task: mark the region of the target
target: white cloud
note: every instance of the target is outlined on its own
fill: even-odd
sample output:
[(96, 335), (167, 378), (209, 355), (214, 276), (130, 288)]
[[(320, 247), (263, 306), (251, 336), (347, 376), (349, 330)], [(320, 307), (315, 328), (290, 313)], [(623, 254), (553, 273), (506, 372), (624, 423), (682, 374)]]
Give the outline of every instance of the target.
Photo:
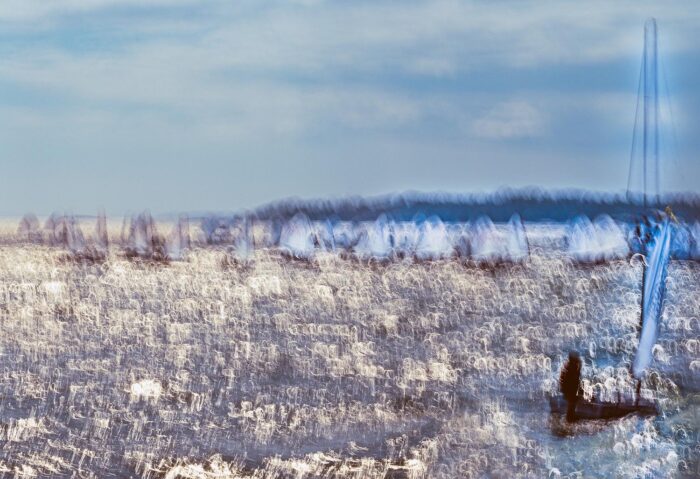
[(546, 122), (543, 114), (532, 105), (524, 101), (512, 101), (498, 104), (480, 118), (474, 121), (472, 125), (473, 133), (478, 137), (497, 140), (525, 138), (539, 136), (544, 133)]
[[(193, 0), (60, 0), (48, 2), (41, 0), (5, 0), (0, 5), (0, 19), (16, 29), (36, 30), (35, 21), (51, 19), (42, 28), (61, 29), (61, 19), (67, 15), (80, 15), (97, 24), (114, 22), (114, 7), (135, 12), (126, 23), (119, 21), (115, 24), (122, 30), (141, 29), (166, 35), (168, 43), (180, 48), (189, 47), (198, 53), (215, 57), (224, 66), (271, 71), (316, 72), (339, 67), (355, 70), (398, 69), (405, 72), (450, 73), (490, 64), (529, 66), (552, 63), (580, 63), (624, 57), (641, 52), (642, 25), (646, 15), (659, 14), (662, 36), (677, 34), (669, 48), (695, 48), (694, 29), (700, 19), (700, 8), (658, 6), (650, 2), (593, 2), (543, 5), (539, 2), (462, 2), (443, 0), (396, 3), (319, 2), (302, 0), (283, 2), (236, 2), (212, 1), (203, 6)], [(182, 25), (198, 26), (203, 35), (196, 38), (178, 38), (179, 31), (166, 31), (173, 26), (171, 15), (139, 15), (141, 7), (159, 8), (166, 14), (171, 8), (190, 6), (183, 16)]]
[[(35, 101), (19, 106), (26, 121), (43, 123), (44, 132), (62, 125), (74, 125), (75, 134), (132, 128), (135, 135), (149, 135), (156, 142), (186, 131), (194, 140), (223, 142), (256, 141), (294, 137), (331, 130), (340, 135), (357, 130), (381, 134), (443, 128), (455, 136), (466, 134), (488, 139), (520, 138), (546, 135), (566, 105), (631, 131), (630, 117), (610, 111), (630, 112), (634, 106), (634, 93), (610, 103), (610, 92), (592, 92), (584, 104), (550, 91), (538, 91), (536, 96), (519, 91), (473, 92), (459, 87), (460, 79), (480, 74), (487, 84), (491, 70), (510, 71), (616, 61), (637, 61), (640, 55), (644, 15), (659, 14), (662, 52), (695, 48), (694, 28), (700, 21), (700, 9), (659, 7), (649, 2), (599, 2), (576, 3), (423, 1), (411, 2), (229, 1), (198, 2), (191, 0), (57, 0), (9, 0), (0, 3), (0, 21), (15, 40), (0, 45), (0, 81), (57, 100), (49, 107)], [(75, 42), (66, 44), (60, 38), (74, 34), (76, 26), (91, 25), (97, 33)], [(453, 84), (444, 91), (430, 83), (445, 77)], [(18, 110), (3, 109), (0, 114), (8, 118)], [(484, 112), (480, 119), (472, 120), (472, 112)], [(529, 98), (498, 103), (508, 97)]]
[[(103, 42), (110, 46), (109, 32), (138, 33), (137, 37), (117, 47), (86, 52), (64, 47), (60, 43), (29, 41), (26, 47), (4, 46), (0, 71), (0, 78), (85, 102), (110, 101), (167, 108), (190, 107), (224, 100), (233, 93), (227, 83), (239, 87), (241, 83), (264, 84), (274, 97), (273, 89), (290, 90), (289, 82), (299, 77), (317, 80), (325, 90), (332, 87), (334, 79), (354, 78), (374, 84), (374, 89), (391, 90), (392, 85), (380, 81), (383, 76), (459, 77), (475, 69), (484, 72), (494, 67), (527, 68), (549, 64), (598, 62), (619, 58), (637, 58), (641, 49), (641, 20), (629, 2), (552, 5), (543, 8), (537, 3), (465, 3), (453, 1), (413, 2), (405, 4), (293, 2), (243, 3), (211, 2), (201, 15), (184, 15), (175, 20), (169, 15), (132, 15), (125, 19), (116, 18), (107, 8), (119, 5), (123, 8), (182, 6), (189, 0), (98, 0), (92, 1), (64, 0), (49, 2), (34, 0), (11, 0), (0, 4), (0, 16), (20, 39), (24, 30), (33, 35), (38, 27), (47, 29), (57, 38), (69, 33), (73, 25), (60, 23), (64, 13), (82, 14), (94, 25), (106, 24)], [(700, 19), (697, 9), (665, 9), (669, 32), (674, 28), (682, 38)], [(39, 27), (32, 20), (51, 18)], [(685, 35), (687, 44), (694, 42), (694, 35)], [(675, 42), (676, 49), (685, 45)]]

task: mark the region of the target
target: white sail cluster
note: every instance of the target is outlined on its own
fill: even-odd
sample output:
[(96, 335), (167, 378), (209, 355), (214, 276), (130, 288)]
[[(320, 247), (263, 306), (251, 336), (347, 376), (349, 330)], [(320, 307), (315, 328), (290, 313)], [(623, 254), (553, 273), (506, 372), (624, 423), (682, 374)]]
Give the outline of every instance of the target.
[(84, 220), (69, 214), (52, 213), (41, 225), (37, 217), (32, 214), (28, 214), (23, 217), (18, 225), (16, 238), (21, 241), (45, 245), (63, 249), (74, 258), (84, 260), (103, 260), (108, 254), (110, 243), (107, 228), (107, 220), (104, 212), (100, 212), (96, 219), (94, 234), (83, 234)]
[[(201, 241), (207, 245), (225, 246), (229, 252), (232, 260), (238, 263), (246, 263), (253, 257), (255, 249), (255, 243), (251, 229), (250, 219), (237, 217), (232, 219), (220, 217), (207, 217), (200, 222)], [(280, 234), (276, 222), (266, 222), (260, 225), (258, 242), (259, 246), (268, 247), (278, 243)], [(188, 248), (191, 243), (188, 239)]]
[(519, 216), (514, 215), (505, 226), (498, 227), (487, 217), (483, 217), (476, 221), (471, 230), (470, 253), (475, 260), (482, 262), (522, 261), (526, 259), (529, 253), (529, 248), (523, 224)]
[(489, 218), (482, 218), (474, 224), (448, 225), (436, 216), (418, 221), (393, 221), (383, 214), (376, 221), (356, 223), (341, 222), (331, 225), (329, 221), (313, 222), (301, 214), (297, 214), (282, 227), (279, 243), (280, 250), (289, 256), (299, 259), (311, 259), (317, 252), (324, 251), (342, 252), (363, 261), (388, 261), (393, 259), (412, 258), (421, 261), (446, 259), (459, 256), (481, 262), (522, 261), (528, 257), (529, 249), (522, 221), (515, 215), (508, 224), (495, 226)]
[(74, 254), (80, 255), (86, 253), (86, 241), (78, 222), (75, 217), (65, 215), (61, 216), (54, 214), (49, 217), (44, 226), (44, 231), (47, 243), (52, 246), (59, 246), (67, 249)]
[(126, 256), (137, 258), (160, 261), (175, 261), (184, 259), (186, 252), (191, 246), (189, 223), (187, 216), (180, 216), (167, 237), (159, 234), (156, 223), (150, 213), (146, 211), (129, 219), (128, 224), (126, 218), (122, 231), (122, 242)]
[(415, 249), (415, 257), (419, 260), (436, 260), (448, 258), (455, 254), (455, 249), (454, 238), (450, 235), (446, 226), (438, 217), (432, 217), (420, 224), (418, 239)]
[(386, 216), (382, 214), (375, 222), (365, 225), (359, 236), (359, 241), (353, 248), (353, 252), (360, 260), (390, 260), (393, 250), (391, 226)]
[(164, 244), (164, 239), (158, 233), (155, 221), (147, 211), (131, 217), (127, 227), (126, 219), (122, 232), (122, 241), (125, 245), (126, 256), (144, 258), (156, 258), (165, 257)]
[[(373, 221), (310, 220), (304, 213), (298, 213), (290, 219), (257, 220), (246, 216), (232, 217), (205, 217), (191, 235), (189, 217), (180, 216), (167, 235), (159, 234), (156, 223), (147, 211), (124, 219), (121, 238), (116, 244), (128, 257), (172, 261), (184, 260), (193, 244), (224, 247), (229, 254), (229, 259), (236, 263), (247, 263), (254, 258), (256, 249), (269, 248), (279, 250), (285, 256), (301, 260), (313, 260), (318, 253), (333, 253), (363, 261), (384, 262), (409, 258), (418, 261), (430, 261), (458, 258), (480, 264), (526, 261), (530, 253), (530, 245), (521, 218), (516, 214), (506, 223), (494, 223), (487, 215), (466, 223), (445, 223), (438, 216), (418, 217), (411, 221), (396, 221), (383, 214)], [(552, 248), (576, 261), (586, 263), (602, 262), (624, 258), (635, 252), (646, 253), (645, 245), (654, 230), (654, 224), (627, 225), (617, 222), (607, 215), (600, 215), (593, 221), (584, 216), (577, 217), (562, 226), (563, 238), (557, 234), (557, 241), (539, 245), (536, 232), (533, 240), (536, 247)], [(99, 259), (108, 256), (110, 244), (105, 213), (99, 213), (93, 235), (84, 235), (77, 219), (73, 216), (53, 214), (41, 225), (34, 214), (23, 217), (17, 229), (17, 238), (22, 241), (40, 243), (63, 248), (76, 257)], [(671, 222), (673, 231), (670, 247), (671, 258), (700, 260), (700, 223), (688, 224)]]
[(600, 262), (623, 258), (630, 254), (630, 245), (622, 228), (609, 215), (600, 215), (592, 223), (587, 216), (578, 216), (568, 223), (566, 238), (566, 246), (568, 255), (579, 262)]

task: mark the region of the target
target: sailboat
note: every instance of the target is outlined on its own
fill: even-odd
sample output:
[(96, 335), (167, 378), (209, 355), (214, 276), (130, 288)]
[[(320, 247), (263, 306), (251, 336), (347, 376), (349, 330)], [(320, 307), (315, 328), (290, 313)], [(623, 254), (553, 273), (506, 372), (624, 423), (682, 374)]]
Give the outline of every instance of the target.
[[(593, 400), (579, 400), (576, 405), (574, 419), (612, 419), (622, 417), (633, 413), (641, 415), (653, 415), (658, 414), (658, 408), (655, 403), (641, 398), (640, 391), (641, 382), (652, 359), (652, 351), (657, 338), (664, 300), (667, 270), (671, 255), (671, 247), (672, 227), (668, 216), (661, 224), (656, 227), (647, 245), (647, 254), (643, 274), (641, 318), (642, 326), (639, 343), (632, 367), (632, 375), (638, 382), (636, 397), (634, 401), (624, 400), (618, 395), (618, 402), (605, 402)], [(567, 402), (562, 396), (550, 398), (550, 407), (553, 413), (566, 414), (567, 408)]]
[[(657, 338), (664, 300), (667, 270), (671, 255), (671, 243), (672, 229), (669, 218), (665, 218), (662, 224), (657, 225), (647, 245), (647, 254), (643, 274), (641, 318), (642, 327), (639, 343), (632, 367), (632, 375), (638, 382), (636, 397), (633, 401), (623, 399), (618, 395), (617, 403), (578, 399), (575, 409), (574, 419), (613, 419), (623, 417), (629, 414), (650, 415), (658, 414), (658, 408), (655, 403), (641, 398), (640, 390), (641, 382), (652, 359), (652, 351)], [(553, 413), (567, 414), (567, 402), (562, 396), (550, 398), (550, 407)]]
[[(641, 330), (638, 348), (632, 367), (632, 374), (638, 381), (638, 397), (641, 382), (652, 359), (652, 351), (657, 338), (662, 312), (666, 286), (667, 269), (672, 255), (673, 239), (675, 229), (672, 223), (676, 219), (668, 207), (665, 213), (656, 210), (653, 220), (649, 214), (643, 218), (638, 228), (643, 233), (639, 238), (641, 253), (645, 255), (643, 270), (641, 313)], [(640, 81), (638, 104), (643, 98), (643, 120), (642, 141), (643, 195), (644, 207), (648, 208), (647, 184), (652, 175), (655, 188), (655, 207), (660, 206), (659, 175), (659, 124), (657, 41), (657, 24), (654, 18), (647, 20), (645, 27), (645, 42)], [(635, 132), (633, 139), (632, 155), (630, 159), (630, 173), (633, 166), (637, 118), (635, 122)], [(653, 160), (653, 170), (648, 171), (652, 166), (650, 160)]]
[[(667, 271), (671, 256), (673, 229), (671, 222), (672, 214), (658, 214), (659, 221), (654, 221), (646, 216), (638, 227), (639, 251), (645, 255), (642, 284), (641, 319), (641, 330), (638, 348), (631, 369), (631, 374), (637, 381), (636, 397), (632, 400), (622, 399), (619, 394), (617, 402), (607, 402), (579, 399), (575, 407), (574, 419), (611, 419), (623, 417), (629, 414), (650, 415), (658, 414), (658, 408), (655, 403), (641, 398), (641, 382), (653, 358), (652, 351), (657, 338), (663, 306)], [(642, 169), (643, 199), (645, 209), (649, 207), (648, 188), (651, 176), (656, 190), (655, 203), (659, 205), (659, 164), (657, 42), (657, 22), (652, 18), (645, 23), (644, 38), (644, 49), (634, 133), (628, 187), (629, 193), (637, 136), (637, 126), (639, 118), (639, 103), (643, 102), (643, 129), (642, 133), (643, 159)], [(550, 397), (550, 408), (553, 413), (562, 414), (567, 413), (567, 402), (562, 396)]]

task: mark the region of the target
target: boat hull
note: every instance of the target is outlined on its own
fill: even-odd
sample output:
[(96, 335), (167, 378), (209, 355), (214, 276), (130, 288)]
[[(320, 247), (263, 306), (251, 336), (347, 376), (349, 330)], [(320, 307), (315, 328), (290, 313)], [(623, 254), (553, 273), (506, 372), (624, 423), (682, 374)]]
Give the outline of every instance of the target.
[[(614, 403), (594, 401), (586, 401), (580, 398), (576, 405), (575, 414), (575, 419), (579, 420), (608, 419), (620, 418), (632, 414), (636, 414), (644, 416), (657, 415), (658, 411), (656, 404), (645, 401), (641, 401), (638, 403), (621, 401)], [(551, 412), (555, 414), (566, 414), (567, 410), (567, 402), (562, 396), (550, 397), (550, 404)]]

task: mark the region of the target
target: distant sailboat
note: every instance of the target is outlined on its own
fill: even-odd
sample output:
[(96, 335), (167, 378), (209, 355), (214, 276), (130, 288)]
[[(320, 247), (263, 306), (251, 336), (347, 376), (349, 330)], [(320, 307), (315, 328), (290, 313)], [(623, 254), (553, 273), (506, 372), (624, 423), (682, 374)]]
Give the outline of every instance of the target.
[(185, 253), (190, 247), (189, 218), (185, 215), (181, 215), (166, 240), (165, 245), (166, 255), (169, 260), (183, 260)]
[(108, 251), (109, 247), (109, 241), (107, 227), (107, 222), (106, 215), (104, 211), (99, 211), (97, 218), (95, 232), (95, 240), (96, 250), (100, 253), (106, 255)]
[[(156, 224), (149, 212), (146, 211), (135, 217), (132, 217), (129, 224), (128, 230), (124, 229), (122, 233), (123, 239), (125, 243), (125, 253), (128, 258), (140, 258), (154, 260), (162, 260), (167, 259), (167, 253), (165, 250), (165, 240), (157, 233)], [(126, 227), (126, 219), (124, 225)]]
[(21, 220), (17, 230), (17, 235), (21, 240), (31, 242), (39, 242), (41, 239), (41, 235), (38, 218), (33, 214), (30, 213), (25, 215)]

